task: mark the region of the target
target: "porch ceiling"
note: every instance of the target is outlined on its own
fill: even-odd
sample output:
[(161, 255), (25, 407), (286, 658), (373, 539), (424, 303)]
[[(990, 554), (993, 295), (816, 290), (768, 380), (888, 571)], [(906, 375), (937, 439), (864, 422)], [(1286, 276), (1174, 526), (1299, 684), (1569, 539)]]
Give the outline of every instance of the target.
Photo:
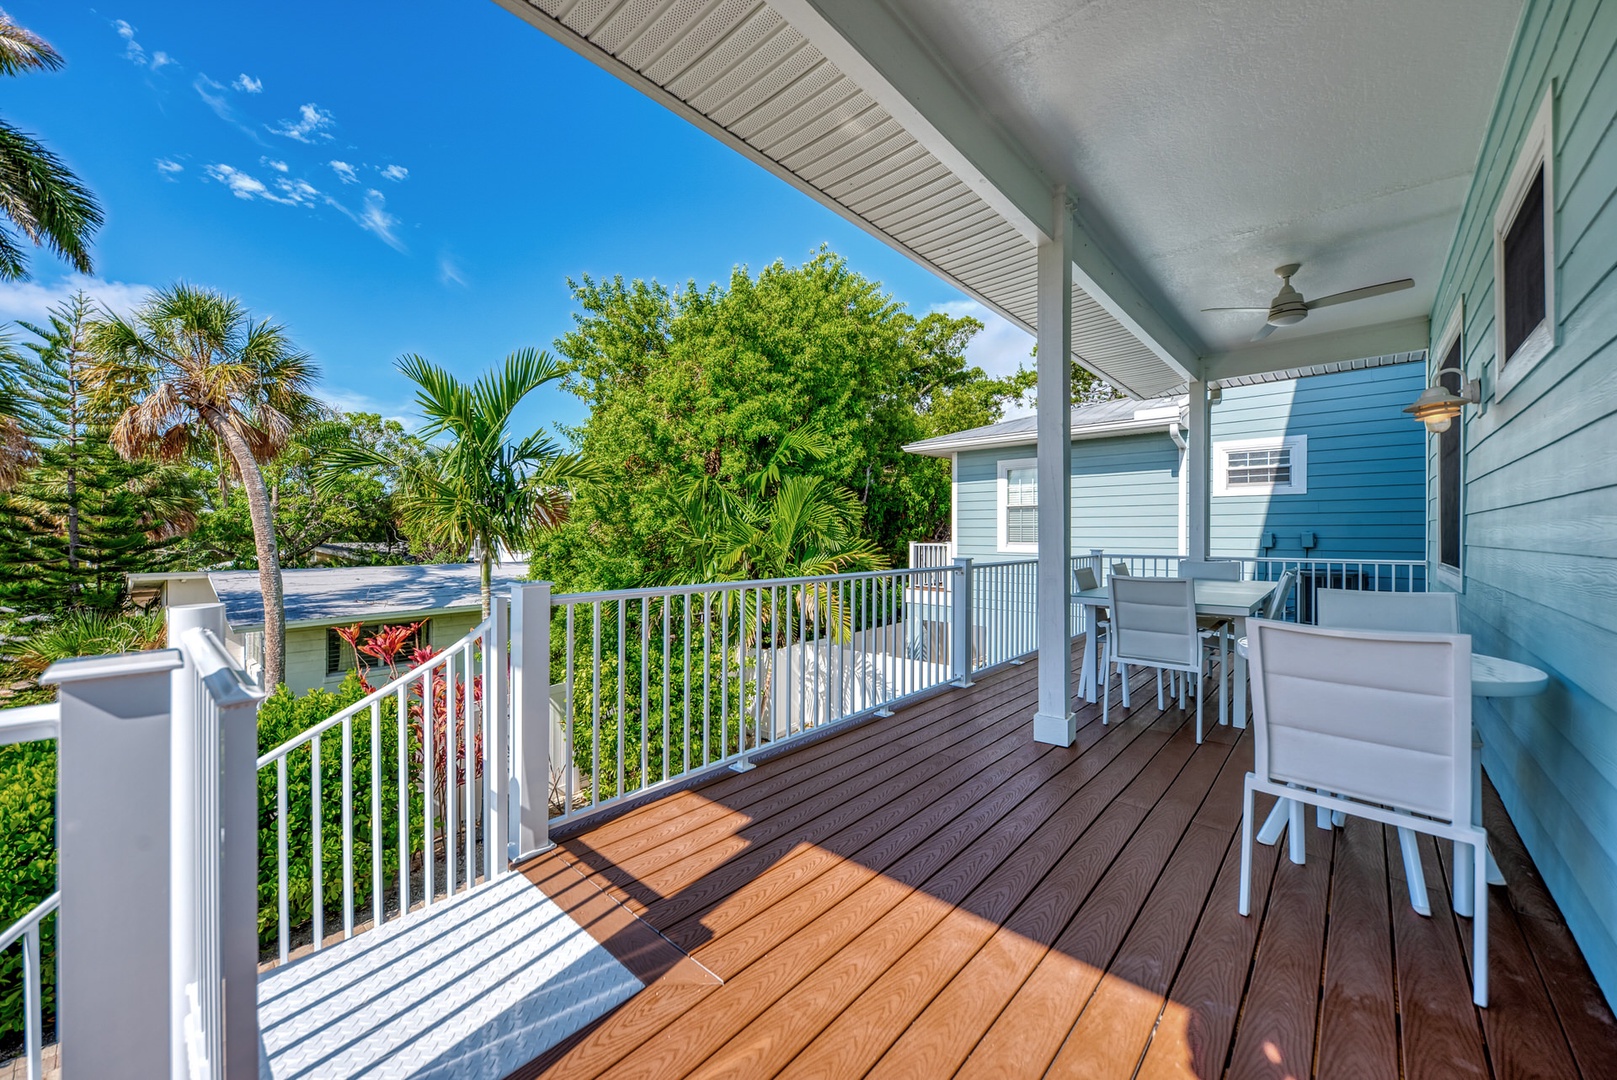
[[(1050, 190), (1066, 183), (1080, 222), (1073, 323), (1075, 358), (1134, 396), (1152, 397), (1182, 385), (1191, 373), (1215, 379), (1406, 352), (1424, 347), (1428, 313), (1520, 7), (1520, 0), (1452, 0), (1412, 6), (1393, 0), (1349, 0), (1323, 8), (1306, 0), (1236, 0), (1226, 3), (1024, 0), (987, 5), (960, 0), (496, 0), (519, 16), (648, 94), (1027, 329), (1035, 316), (1035, 243), (1050, 230)], [(1415, 277), (1414, 290), (1318, 312), (1258, 346), (1249, 342), (1261, 315), (1206, 315), (1201, 307), (1267, 303), (1278, 285), (1272, 268), (1290, 260), (1305, 264), (1294, 284), (1309, 297), (1396, 278)]]

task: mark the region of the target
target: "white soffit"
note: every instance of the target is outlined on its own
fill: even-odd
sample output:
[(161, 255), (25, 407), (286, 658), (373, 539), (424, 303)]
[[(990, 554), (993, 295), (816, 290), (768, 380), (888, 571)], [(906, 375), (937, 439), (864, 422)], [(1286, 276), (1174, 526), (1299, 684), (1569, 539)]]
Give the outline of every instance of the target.
[[(570, 48), (657, 99), (787, 181), (926, 266), (1024, 329), (1034, 330), (1036, 306), (1035, 246), (1021, 223), (1011, 221), (995, 192), (979, 190), (927, 149), (910, 132), (771, 7), (756, 0), (497, 0), (500, 4)], [(1073, 333), (1075, 358), (1131, 396), (1152, 397), (1185, 380), (1092, 297), (1074, 288)]]

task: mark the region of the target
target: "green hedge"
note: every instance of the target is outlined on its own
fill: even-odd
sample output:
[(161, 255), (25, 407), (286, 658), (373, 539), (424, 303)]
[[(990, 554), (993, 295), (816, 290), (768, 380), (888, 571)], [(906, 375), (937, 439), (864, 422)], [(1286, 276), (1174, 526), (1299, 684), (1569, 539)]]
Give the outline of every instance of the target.
[[(56, 755), (54, 742), (44, 741), (0, 747), (0, 930), (10, 926), (56, 890), (56, 849), (55, 826)], [(13, 945), (0, 956), (0, 1046), (9, 1046), (21, 1040), (24, 1022), (23, 982), (20, 945)], [(55, 975), (56, 917), (45, 919), (42, 935), (44, 1010), (46, 1027), (54, 1025), (56, 981)]]
[[(311, 923), (313, 911), (313, 820), (311, 812), (312, 752), (306, 745), (290, 752), (287, 768), (289, 922), (295, 930)], [(343, 925), (343, 859), (340, 796), (342, 777), (342, 738), (340, 725), (321, 737), (321, 859), (324, 933), (329, 934)], [(335, 693), (317, 688), (298, 698), (282, 687), (263, 703), (259, 716), (259, 754), (266, 753), (362, 698), (366, 692), (352, 673)], [(353, 719), (352, 812), (355, 922), (369, 921), (372, 889), (371, 852), (371, 721), (368, 709)], [(259, 775), (259, 927), (261, 948), (274, 948), (279, 936), (277, 771), (269, 765)], [(381, 812), (386, 890), (395, 888), (398, 862), (398, 730), (395, 701), (390, 695), (381, 708)], [(412, 864), (422, 849), (422, 798), (413, 781), (409, 805)], [(419, 775), (420, 740), (415, 726), (407, 726), (407, 768), (412, 781)]]

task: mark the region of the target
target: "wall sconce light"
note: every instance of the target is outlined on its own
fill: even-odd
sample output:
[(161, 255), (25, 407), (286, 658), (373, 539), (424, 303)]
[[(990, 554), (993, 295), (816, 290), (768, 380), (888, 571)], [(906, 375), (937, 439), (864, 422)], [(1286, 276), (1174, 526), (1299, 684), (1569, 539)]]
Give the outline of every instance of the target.
[(1464, 382), (1458, 396), (1439, 384), (1442, 375), (1453, 372), (1464, 378), (1464, 371), (1456, 367), (1446, 367), (1432, 375), (1432, 382), (1414, 403), (1402, 410), (1425, 424), (1430, 433), (1440, 433), (1449, 429), (1453, 418), (1458, 417), (1465, 404), (1480, 404), (1480, 380), (1474, 379)]

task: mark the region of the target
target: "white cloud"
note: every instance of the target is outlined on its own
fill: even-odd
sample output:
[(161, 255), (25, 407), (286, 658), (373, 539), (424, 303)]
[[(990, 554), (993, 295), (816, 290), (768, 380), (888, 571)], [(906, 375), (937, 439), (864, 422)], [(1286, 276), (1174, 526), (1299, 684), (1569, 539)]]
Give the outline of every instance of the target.
[(444, 285), (456, 285), (462, 287), (467, 287), (468, 283), (458, 262), (454, 257), (443, 253), (438, 260), (438, 281)]
[(330, 160), (328, 165), (345, 185), (359, 182), (356, 171), (351, 164), (340, 160)]
[(156, 51), (149, 56), (146, 50), (135, 37), (136, 31), (126, 20), (119, 19), (112, 22), (116, 32), (125, 43), (125, 58), (138, 66), (147, 67), (154, 71), (166, 66), (176, 63), (172, 57), (161, 51)]
[(402, 166), (395, 164), (391, 164), (380, 170), (381, 175), (386, 179), (393, 181), (401, 181), (407, 178), (409, 174), (409, 170)]
[(385, 209), (385, 197), (376, 189), (368, 189), (365, 194), (362, 207), (357, 213), (329, 195), (324, 196), (326, 203), (346, 216), (362, 229), (371, 233), (401, 253), (407, 250), (403, 242), (397, 235), (396, 230), (402, 221)]
[(260, 144), (265, 143), (256, 129), (242, 121), (226, 95), (227, 87), (204, 74), (200, 74), (192, 82), (193, 87), (202, 99), (219, 118), (235, 127)]
[(233, 89), (250, 94), (259, 94), (263, 88), (262, 80), (253, 78), (245, 73), (240, 73), (231, 85)]
[(237, 197), (246, 201), (261, 200), (285, 205), (310, 206), (315, 204), (321, 193), (305, 180), (276, 177), (269, 186), (256, 177), (226, 164), (212, 164), (205, 167), (208, 177), (224, 185)]
[(284, 174), (289, 171), (289, 167), (285, 161), (277, 160), (264, 156), (260, 158), (260, 163), (276, 171)]
[(156, 169), (168, 180), (176, 180), (178, 174), (184, 171), (184, 167), (181, 163), (165, 158), (155, 160)]
[(0, 320), (24, 320), (38, 324), (44, 323), (51, 308), (69, 299), (81, 290), (101, 305), (119, 314), (128, 314), (154, 290), (151, 286), (109, 281), (74, 273), (47, 284), (36, 281), (0, 282)]
[(271, 132), (303, 143), (312, 144), (319, 140), (328, 140), (333, 137), (326, 129), (334, 124), (334, 115), (313, 103), (307, 103), (299, 107), (299, 118), (295, 120), (283, 120), (279, 126), (270, 128)]
[(380, 415), (383, 419), (397, 422), (408, 430), (413, 429), (421, 422), (408, 414), (410, 402), (407, 398), (384, 401), (364, 393), (333, 386), (325, 382), (320, 388), (319, 395), (326, 403), (343, 412), (362, 412)]

